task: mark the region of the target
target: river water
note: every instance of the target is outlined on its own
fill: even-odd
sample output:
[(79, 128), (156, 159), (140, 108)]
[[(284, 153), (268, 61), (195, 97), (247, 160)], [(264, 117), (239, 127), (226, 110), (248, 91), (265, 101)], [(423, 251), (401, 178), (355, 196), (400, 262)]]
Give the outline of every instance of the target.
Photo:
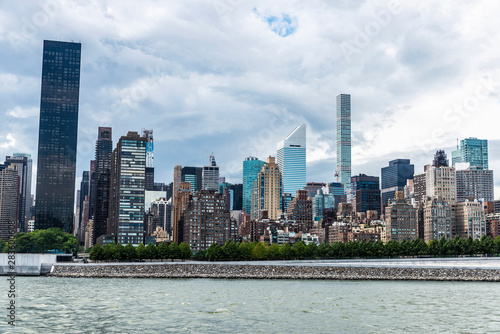
[[(16, 327), (8, 326), (6, 316), (0, 326), (0, 333), (360, 333), (500, 333), (500, 283), (395, 281), (339, 281), (179, 279), (97, 279), (41, 277), (17, 277), (16, 284)], [(7, 284), (2, 284), (1, 306), (5, 313), (8, 305)]]

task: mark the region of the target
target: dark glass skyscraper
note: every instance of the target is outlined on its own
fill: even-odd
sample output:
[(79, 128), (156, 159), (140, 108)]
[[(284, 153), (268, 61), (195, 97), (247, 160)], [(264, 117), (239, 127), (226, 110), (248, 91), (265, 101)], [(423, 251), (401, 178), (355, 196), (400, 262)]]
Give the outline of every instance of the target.
[(52, 227), (58, 227), (69, 233), (73, 233), (73, 218), (78, 124), (81, 43), (76, 43), (49, 41), (44, 41), (41, 92), (37, 177), (35, 229), (44, 229)]
[(381, 170), (381, 183), (382, 205), (388, 205), (388, 201), (394, 199), (397, 191), (403, 191), (408, 179), (413, 179), (414, 171), (414, 165), (410, 163), (410, 159), (397, 159), (389, 162), (389, 166), (383, 167)]
[(108, 127), (99, 127), (98, 132), (98, 137), (95, 148), (95, 196), (93, 200), (94, 216), (94, 223), (93, 244), (96, 244), (97, 238), (107, 233), (107, 227), (106, 223), (108, 215), (110, 192), (110, 179), (111, 157), (113, 149), (112, 134), (112, 128)]

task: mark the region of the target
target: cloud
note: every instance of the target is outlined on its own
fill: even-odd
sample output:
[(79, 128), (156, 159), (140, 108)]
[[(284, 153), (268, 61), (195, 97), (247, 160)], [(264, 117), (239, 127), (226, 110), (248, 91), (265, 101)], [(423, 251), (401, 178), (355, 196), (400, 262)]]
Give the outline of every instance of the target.
[[(385, 1), (277, 1), (200, 0), (195, 7), (181, 1), (105, 1), (65, 1), (49, 14), (40, 6), (25, 6), (20, 3), (0, 3), (0, 134), (11, 134), (11, 139), (1, 138), (0, 156), (22, 151), (36, 156), (43, 39), (82, 41), (82, 55), (77, 170), (77, 176), (87, 169), (93, 155), (98, 126), (113, 126), (114, 142), (128, 131), (153, 127), (155, 134), (155, 161), (157, 182), (171, 182), (174, 164), (201, 165), (208, 161), (202, 147), (212, 150), (228, 181), (241, 183), (241, 164), (246, 156), (253, 155), (263, 159), (276, 153), (276, 144), (297, 125), (306, 122), (308, 127), (308, 181), (331, 181), (335, 170), (336, 133), (335, 96), (341, 93), (352, 94), (353, 173), (379, 174), (388, 161), (399, 157), (411, 159), (420, 172), (438, 148), (451, 150), (457, 139), (473, 136), (490, 139), (491, 168), (500, 169), (495, 149), (500, 135), (490, 121), (498, 117), (500, 85), (496, 47), (500, 41), (500, 23), (493, 17), (500, 4), (446, 0), (439, 2), (421, 1), (417, 3), (402, 2), (393, 13)], [(377, 23), (379, 31), (367, 35), (368, 41), (347, 59), (341, 50), (342, 43), (351, 43)], [(35, 24), (34, 17), (45, 12), (49, 20)], [(26, 35), (30, 23), (36, 28)], [(9, 33), (16, 34), (19, 39), (9, 39)], [(475, 94), (479, 86), (482, 94), (480, 99)], [(380, 14), (390, 12), (383, 22)]]

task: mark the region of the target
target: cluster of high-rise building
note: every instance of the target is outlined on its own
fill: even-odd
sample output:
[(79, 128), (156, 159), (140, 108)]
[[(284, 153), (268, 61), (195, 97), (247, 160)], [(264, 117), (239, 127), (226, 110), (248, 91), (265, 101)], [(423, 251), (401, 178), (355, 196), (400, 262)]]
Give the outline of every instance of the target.
[(194, 252), (206, 249), (212, 244), (235, 240), (264, 241), (269, 243), (318, 242), (379, 241), (452, 238), (456, 236), (478, 238), (484, 235), (499, 236), (500, 201), (494, 201), (493, 171), (488, 169), (488, 141), (474, 138), (463, 139), (452, 155), (451, 165), (444, 151), (438, 150), (431, 162), (418, 174), (409, 159), (395, 159), (381, 169), (381, 178), (364, 174), (352, 175), (351, 142), (351, 95), (339, 94), (336, 101), (337, 162), (330, 181), (324, 182), (306, 182), (306, 124), (299, 125), (277, 145), (276, 152), (264, 160), (251, 156), (242, 161), (242, 183), (228, 183), (220, 171), (213, 154), (209, 154), (208, 164), (201, 166), (174, 165), (172, 183), (155, 182), (153, 130), (130, 131), (113, 144), (112, 127), (98, 127), (94, 158), (82, 174), (75, 201), (75, 186), (81, 45), (77, 43), (44, 41), (36, 197), (36, 207), (31, 194), (32, 161), (29, 154), (12, 154), (0, 166), (0, 238), (7, 239), (7, 224), (16, 220), (19, 231), (57, 227), (76, 235), (81, 245), (86, 247), (113, 242), (135, 245), (152, 242), (187, 242)]

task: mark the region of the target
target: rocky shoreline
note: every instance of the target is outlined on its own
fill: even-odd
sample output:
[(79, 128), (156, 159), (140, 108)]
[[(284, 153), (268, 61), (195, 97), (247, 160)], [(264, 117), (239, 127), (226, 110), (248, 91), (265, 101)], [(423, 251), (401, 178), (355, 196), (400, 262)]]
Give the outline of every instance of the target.
[(477, 281), (500, 282), (500, 270), (484, 269), (415, 268), (385, 268), (351, 267), (312, 266), (276, 265), (252, 265), (218, 264), (209, 263), (203, 264), (182, 263), (176, 264), (125, 264), (118, 265), (114, 264), (96, 265), (91, 264), (71, 265), (54, 265), (51, 272), (48, 276), (58, 277), (89, 278), (201, 278), (224, 279), (294, 279), (347, 280), (418, 280), (441, 281)]

